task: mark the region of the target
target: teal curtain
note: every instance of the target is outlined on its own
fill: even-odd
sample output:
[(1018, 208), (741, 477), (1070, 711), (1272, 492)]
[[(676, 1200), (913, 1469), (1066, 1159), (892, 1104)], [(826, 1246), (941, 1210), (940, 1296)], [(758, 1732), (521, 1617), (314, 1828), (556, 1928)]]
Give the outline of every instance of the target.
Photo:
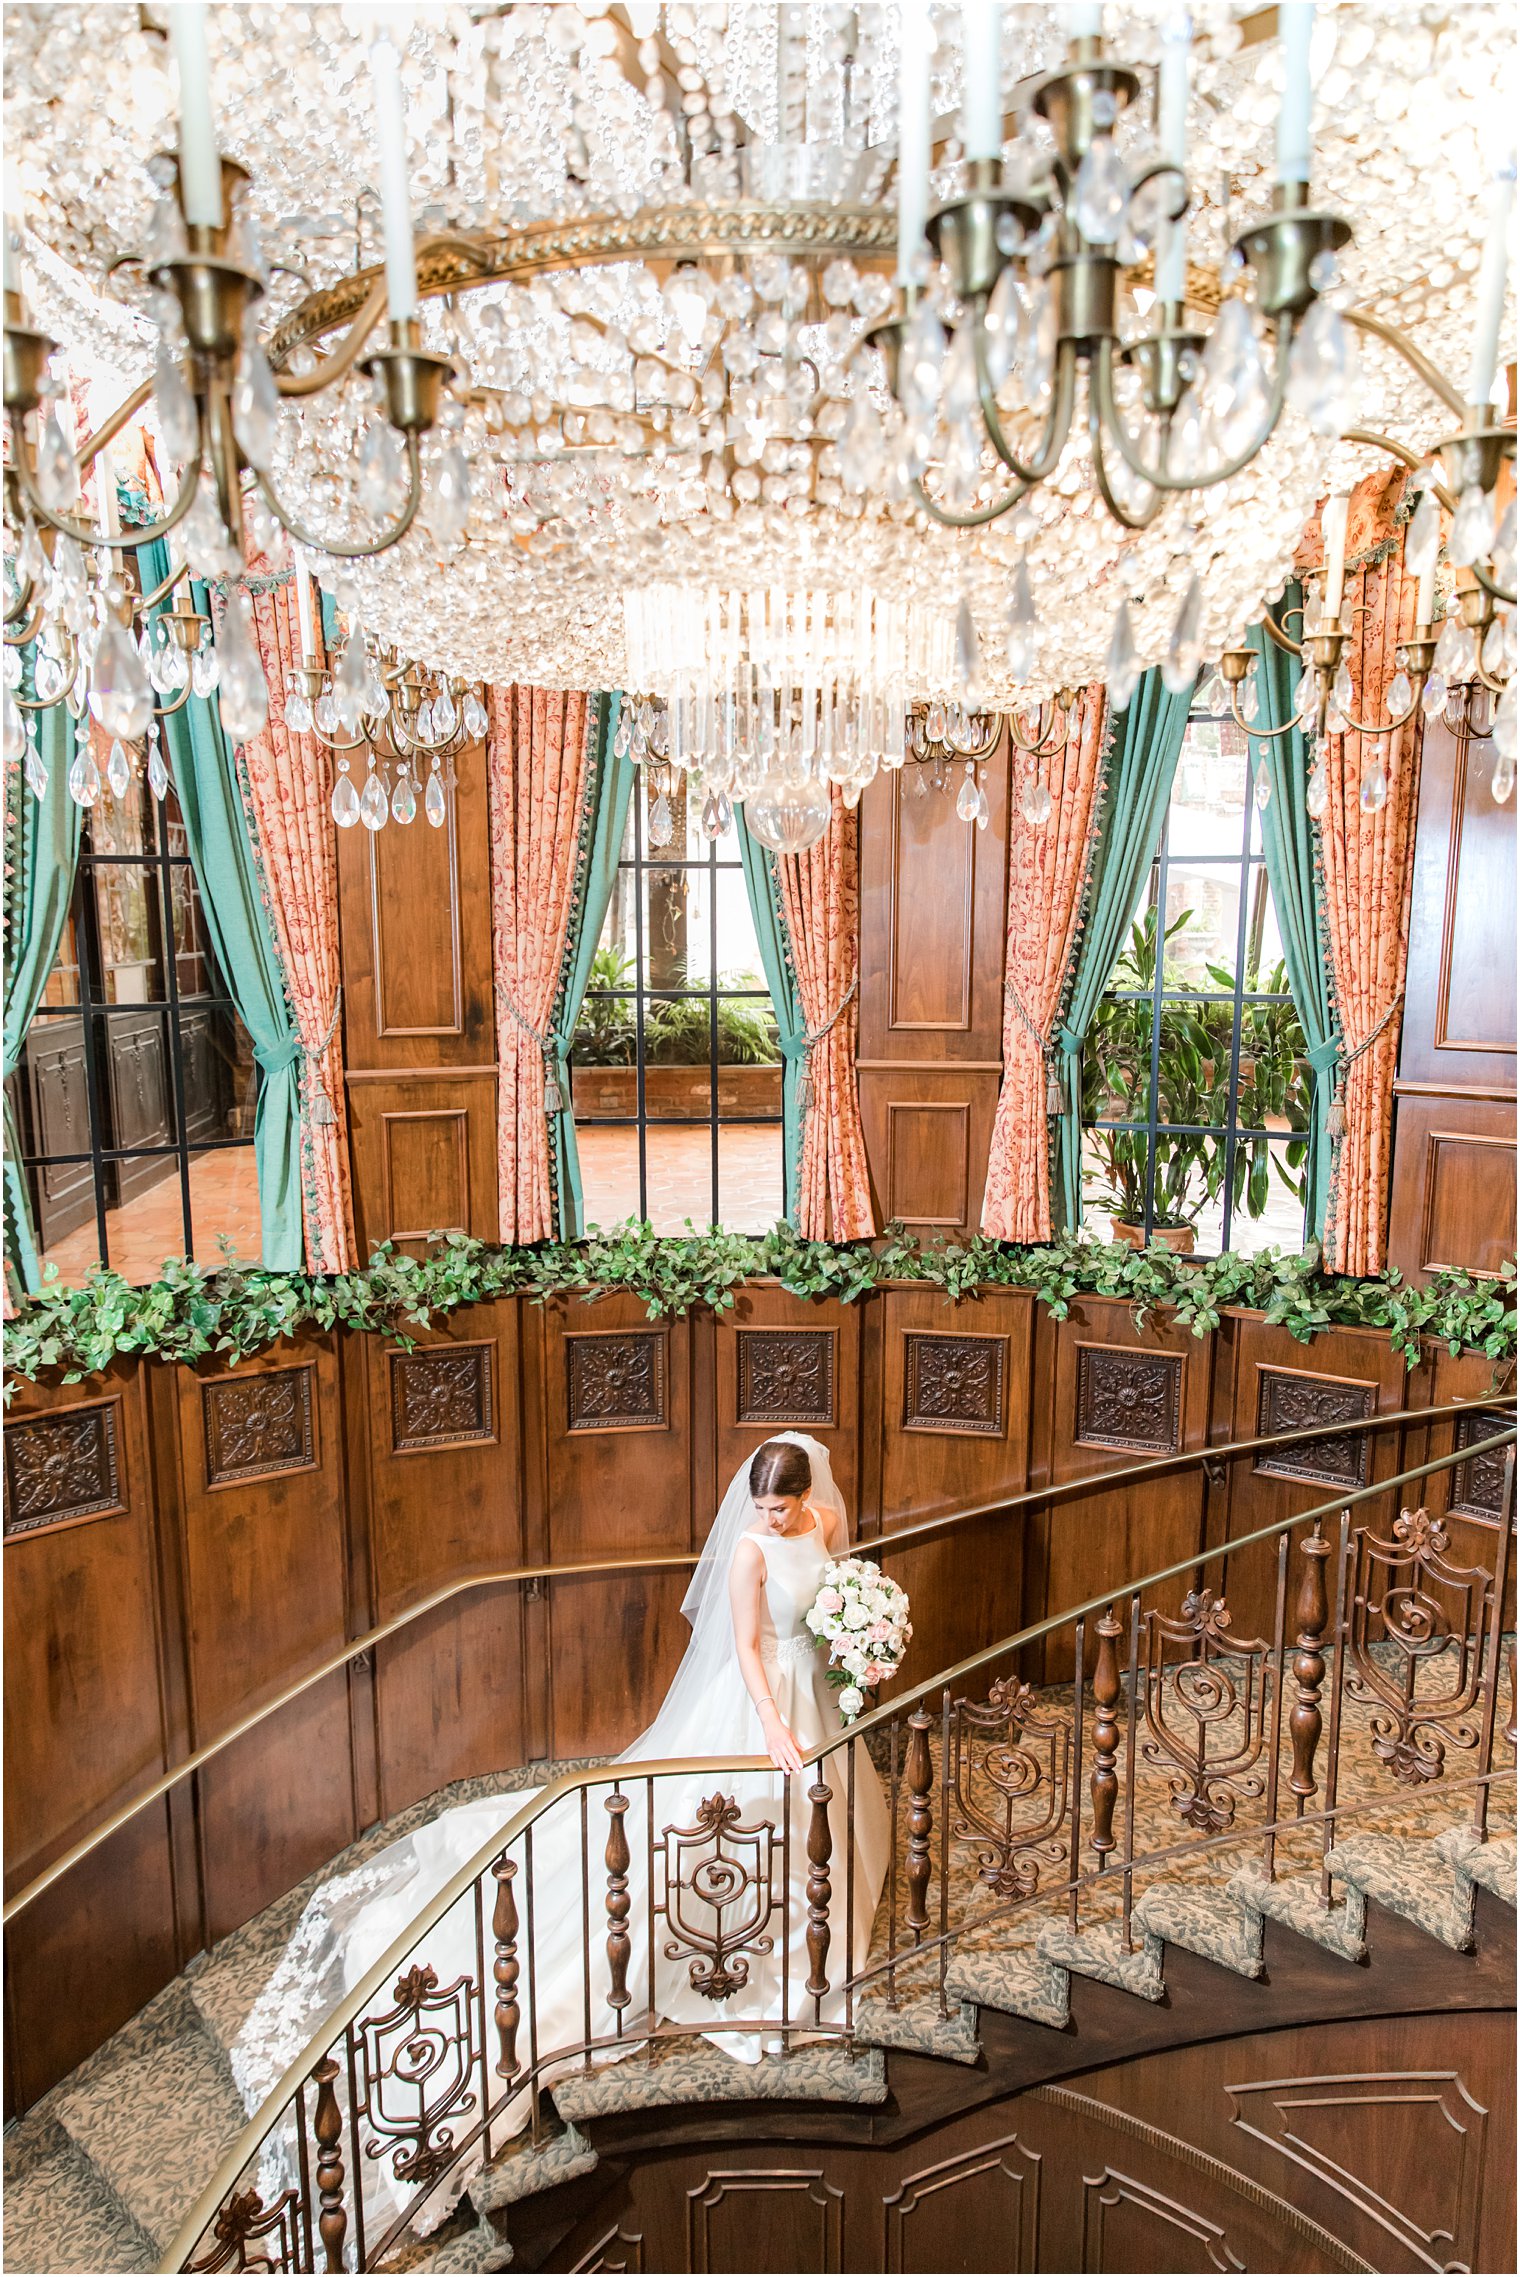
[[(40, 802), (25, 784), (21, 765), (7, 766), (5, 776), (5, 859), (9, 874), (6, 884), (3, 1074), (7, 1082), (18, 1067), (30, 1027), (57, 954), (72, 898), (83, 812), (68, 793), (67, 777), (75, 752), (76, 724), (61, 701), (34, 715), (38, 745), (49, 778)], [(4, 1228), (6, 1264), (27, 1292), (40, 1287), (40, 1270), (26, 1180), (20, 1165), (20, 1142), (8, 1091), (4, 1103)], [(22, 693), (33, 693), (29, 654), (25, 660)]]
[[(286, 998), (282, 971), (256, 868), (232, 750), (222, 727), (216, 699), (191, 696), (182, 709), (161, 722), (166, 752), (185, 825), (188, 847), (215, 956), (251, 1040), (262, 1077), (255, 1114), (255, 1149), (264, 1267), (299, 1271), (304, 1261), (301, 1179), (300, 1044)], [(144, 589), (162, 583), (170, 568), (165, 542), (159, 540), (139, 550)], [(195, 587), (197, 609), (212, 613), (204, 587)]]
[(564, 969), (551, 1039), (555, 1069), (564, 1106), (550, 1118), (551, 1177), (558, 1204), (560, 1238), (576, 1239), (584, 1233), (584, 1201), (572, 1106), (568, 1058), (616, 876), (636, 770), (631, 760), (613, 751), (621, 700), (616, 693), (596, 698), (592, 722), (591, 781), (580, 850), (581, 875), (571, 916)]
[(1083, 934), (1058, 1043), (1063, 1106), (1058, 1135), (1057, 1175), (1052, 1182), (1052, 1201), (1067, 1232), (1080, 1228), (1082, 1175), (1081, 1066), (1083, 1046), (1159, 845), (1192, 699), (1192, 688), (1175, 695), (1167, 690), (1158, 668), (1145, 672), (1130, 704), (1112, 720), (1102, 806), (1089, 886)]
[[(1305, 1033), (1312, 1076), (1307, 1157), (1306, 1227), (1316, 1240), (1322, 1235), (1329, 1188), (1331, 1152), (1328, 1117), (1339, 1052), (1328, 965), (1323, 949), (1321, 894), (1312, 823), (1306, 804), (1308, 765), (1305, 738), (1296, 726), (1286, 734), (1250, 738), (1254, 770), (1265, 771), (1271, 794), (1261, 817), (1263, 851), (1292, 997)], [(1246, 635), (1258, 658), (1255, 673), (1261, 727), (1280, 729), (1293, 715), (1298, 661), (1274, 641), (1261, 623)], [(1295, 581), (1284, 596), (1278, 620), (1301, 607), (1302, 593)]]
[(749, 833), (741, 803), (734, 811), (744, 878), (764, 976), (773, 1003), (783, 1064), (782, 1089), (783, 1123), (783, 1209), (788, 1221), (795, 1217), (800, 1176), (803, 1128), (800, 1100), (801, 1075), (806, 1047), (806, 1024), (798, 992), (782, 907), (775, 855)]

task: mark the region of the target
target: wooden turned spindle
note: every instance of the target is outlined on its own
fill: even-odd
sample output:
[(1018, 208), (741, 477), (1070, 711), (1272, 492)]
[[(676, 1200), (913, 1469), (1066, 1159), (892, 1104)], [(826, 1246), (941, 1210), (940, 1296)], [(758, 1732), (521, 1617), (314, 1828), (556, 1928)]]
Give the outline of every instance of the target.
[(316, 2178), (320, 2202), (319, 2231), (324, 2251), (326, 2273), (343, 2272), (347, 2217), (343, 2201), (344, 2169), (339, 2148), (342, 2132), (342, 2116), (333, 2084), (340, 2068), (331, 2055), (321, 2060), (310, 2075), (318, 2090), (313, 2129), (317, 2147)]
[(810, 1969), (805, 1991), (819, 2002), (829, 1990), (826, 1968), (830, 1942), (830, 1920), (832, 1832), (828, 1809), (832, 1789), (821, 1781), (808, 1789), (812, 1809), (807, 1841), (808, 1875), (806, 1890), (808, 1909), (806, 1940)]
[(1298, 1691), (1288, 1719), (1293, 1761), (1289, 1783), (1300, 1816), (1316, 1792), (1315, 1757), (1323, 1726), (1319, 1701), (1327, 1663), (1322, 1648), (1329, 1613), (1326, 1571), (1331, 1546), (1317, 1526), (1302, 1546), (1303, 1566), (1295, 1608), (1296, 1650), (1291, 1666)]
[(492, 1923), (495, 1952), (493, 1975), (496, 1991), (494, 2017), (499, 2043), (497, 2075), (509, 2081), (517, 2074), (516, 2038), (521, 2016), (516, 1992), (520, 1973), (517, 1951), (519, 1920), (513, 1884), (517, 1869), (516, 1861), (502, 1858), (491, 1869), (498, 1885)]
[(1114, 1849), (1113, 1820), (1118, 1791), (1116, 1767), (1119, 1729), (1116, 1711), (1123, 1696), (1116, 1645), (1123, 1628), (1111, 1609), (1095, 1624), (1099, 1643), (1092, 1685), (1096, 1713), (1093, 1726), (1094, 1763), (1090, 1780), (1094, 1827), (1091, 1846), (1097, 1854), (1100, 1869), (1106, 1865), (1107, 1855)]
[(607, 2005), (619, 2013), (631, 2000), (626, 1981), (631, 1942), (626, 1923), (632, 1906), (628, 1890), (628, 1871), (631, 1857), (624, 1821), (630, 1798), (620, 1794), (608, 1795), (605, 1805), (610, 1821), (604, 1856), (608, 1882), (606, 1902), (607, 1930), (606, 1945), (611, 1986)]
[(927, 1711), (918, 1709), (908, 1718), (910, 1734), (905, 1763), (905, 1778), (909, 1796), (907, 1819), (908, 1841), (906, 1868), (908, 1899), (905, 1921), (917, 1944), (929, 1926), (927, 1896), (931, 1870), (930, 1850), (933, 1827), (932, 1793), (933, 1769), (928, 1736), (932, 1721)]

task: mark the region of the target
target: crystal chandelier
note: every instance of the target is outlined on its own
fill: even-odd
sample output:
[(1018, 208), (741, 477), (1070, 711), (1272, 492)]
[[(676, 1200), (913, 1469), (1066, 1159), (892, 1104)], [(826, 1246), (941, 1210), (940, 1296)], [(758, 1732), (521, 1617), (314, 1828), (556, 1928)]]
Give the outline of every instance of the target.
[[(172, 508), (214, 548), (245, 511), (265, 533), (295, 527), (329, 590), (387, 648), (457, 678), (632, 689), (693, 769), (714, 813), (746, 796), (768, 707), (774, 747), (775, 828), (793, 832), (832, 782), (849, 798), (934, 703), (1037, 722), (1018, 767), (1039, 807), (1042, 699), (1104, 677), (1117, 703), (1152, 662), (1179, 684), (1238, 639), (1281, 583), (1312, 507), (1395, 450), (1422, 466), (1439, 449), (1454, 535), (1503, 648), (1513, 581), (1495, 511), (1513, 441), (1487, 409), (1503, 315), (1506, 210), (1476, 233), (1469, 184), (1495, 170), (1476, 87), (1502, 88), (1512, 45), (1505, 11), (1281, 7), (1272, 26), (1244, 0), (1201, 0), (1189, 25), (1168, 7), (788, 7), (699, 5), (418, 12), (380, 37), (348, 9), (290, 5), (273, 44), (259, 8), (174, 9), (181, 68), (170, 82), (151, 15), (59, 7), (7, 26), (11, 130), (31, 155), (28, 281), (55, 332), (115, 356), (187, 471)], [(24, 325), (6, 355), (13, 539), (50, 525), (27, 501), (67, 482), (44, 412), (45, 360)], [(861, 596), (916, 630), (904, 656), (846, 655), (836, 634)], [(99, 179), (81, 193), (74, 153), (102, 145), (94, 106), (110, 81), (164, 94), (104, 142)], [(777, 596), (790, 632), (819, 605), (825, 648), (762, 652)], [(721, 671), (679, 631), (719, 611)], [(145, 271), (120, 266), (141, 244), (145, 192), (157, 186)], [(186, 52), (184, 18), (208, 31), (210, 76)], [(173, 88), (180, 157), (155, 163)], [(100, 299), (89, 278), (111, 274), (130, 306)], [(216, 175), (227, 235), (202, 217)], [(1469, 387), (1441, 378), (1471, 342)]]
[[(354, 624), (335, 670), (320, 666), (309, 648), (309, 628), (305, 628), (303, 663), (288, 673), (284, 709), (287, 728), (313, 737), (336, 757), (331, 813), (340, 829), (361, 824), (374, 833), (391, 821), (406, 827), (414, 821), (420, 806), (431, 826), (441, 829), (447, 818), (447, 798), (454, 785), (453, 759), (468, 741), (484, 738), (489, 723), (480, 690), (453, 676), (432, 671), (386, 650), (373, 653), (362, 626)], [(362, 751), (366, 759), (363, 791), (352, 780), (352, 755)], [(418, 784), (424, 767), (426, 771), (419, 803)]]

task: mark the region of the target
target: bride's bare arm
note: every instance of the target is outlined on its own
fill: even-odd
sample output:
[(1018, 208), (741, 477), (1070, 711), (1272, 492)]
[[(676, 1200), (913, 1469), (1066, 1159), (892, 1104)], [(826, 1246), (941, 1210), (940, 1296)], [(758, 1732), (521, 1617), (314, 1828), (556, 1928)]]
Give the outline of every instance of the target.
[(822, 1522), (825, 1544), (830, 1556), (837, 1559), (846, 1555), (848, 1550), (848, 1526), (844, 1511), (830, 1505), (819, 1513)]
[(774, 1700), (759, 1650), (760, 1597), (765, 1575), (763, 1552), (755, 1541), (746, 1537), (739, 1541), (730, 1570), (729, 1591), (737, 1657), (745, 1685), (760, 1717), (767, 1749), (776, 1768), (795, 1774), (802, 1772), (802, 1755)]

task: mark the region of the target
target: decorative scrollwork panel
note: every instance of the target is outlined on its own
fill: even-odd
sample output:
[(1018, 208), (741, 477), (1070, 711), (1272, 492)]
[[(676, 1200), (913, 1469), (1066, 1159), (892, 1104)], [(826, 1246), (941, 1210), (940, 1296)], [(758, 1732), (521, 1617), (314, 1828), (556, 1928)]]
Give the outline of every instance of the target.
[(354, 2112), (367, 2158), (388, 2158), (396, 2181), (425, 2188), (449, 2166), (456, 2154), (455, 2127), (476, 2109), (475, 2083), (480, 2055), (478, 2039), (478, 1990), (474, 1979), (464, 1974), (440, 1989), (434, 1969), (422, 1963), (407, 1970), (393, 1988), (394, 2007), (383, 2015), (366, 2017), (354, 2027), (360, 2084)]
[(1024, 1897), (1037, 1891), (1042, 1868), (1059, 1868), (1069, 1854), (1062, 1833), (1068, 1808), (1073, 1728), (1068, 1716), (1044, 1706), (1035, 1688), (1013, 1677), (994, 1681), (984, 1702), (957, 1701), (951, 1728), (951, 1831), (954, 1838), (978, 1846), (978, 1878), (1001, 1897)]
[(1455, 1566), (1446, 1556), (1451, 1540), (1444, 1526), (1423, 1508), (1401, 1511), (1389, 1540), (1363, 1526), (1350, 1534), (1348, 1585), (1346, 1696), (1369, 1709), (1372, 1751), (1399, 1783), (1416, 1787), (1442, 1778), (1449, 1749), (1470, 1753), (1480, 1745), (1480, 1698), (1485, 1677), (1494, 1577), (1487, 1568)]
[(234, 2190), (218, 2211), (211, 2226), (211, 2249), (201, 2258), (184, 2265), (191, 2273), (260, 2272), (265, 2277), (284, 2277), (284, 2273), (310, 2269), (314, 2265), (298, 2190), (289, 2187), (266, 2209), (257, 2189)]
[(1260, 1769), (1276, 1680), (1271, 1648), (1264, 1639), (1235, 1637), (1225, 1600), (1206, 1589), (1187, 1593), (1177, 1619), (1152, 1610), (1143, 1617), (1143, 1733), (1138, 1744), (1141, 1761), (1166, 1773), (1173, 1808), (1185, 1825), (1203, 1835), (1216, 1835), (1233, 1826), (1240, 1803), (1260, 1799), (1266, 1788), (1265, 1774)]
[(774, 1824), (764, 1819), (745, 1825), (736, 1799), (718, 1793), (700, 1801), (692, 1827), (666, 1826), (654, 1845), (654, 1912), (666, 1922), (665, 1959), (686, 1963), (690, 1985), (701, 1996), (717, 2003), (747, 1987), (752, 1959), (770, 1955), (776, 1942), (768, 1927), (785, 1897), (775, 1886), (779, 1847)]

